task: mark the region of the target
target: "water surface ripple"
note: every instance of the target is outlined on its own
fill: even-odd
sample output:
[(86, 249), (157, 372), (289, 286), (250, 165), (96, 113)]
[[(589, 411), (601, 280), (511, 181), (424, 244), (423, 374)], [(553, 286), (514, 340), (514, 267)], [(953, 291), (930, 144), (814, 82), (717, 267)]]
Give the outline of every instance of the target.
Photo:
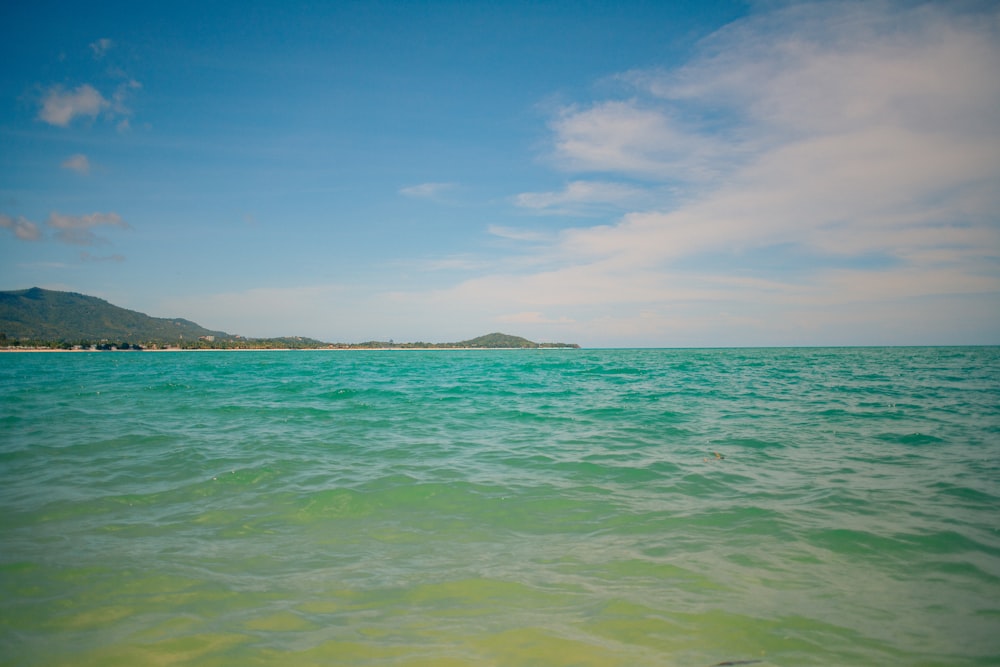
[(1000, 655), (1000, 348), (101, 353), (0, 355), (0, 665), (654, 665), (703, 667), (724, 661), (755, 660), (761, 665), (997, 665)]

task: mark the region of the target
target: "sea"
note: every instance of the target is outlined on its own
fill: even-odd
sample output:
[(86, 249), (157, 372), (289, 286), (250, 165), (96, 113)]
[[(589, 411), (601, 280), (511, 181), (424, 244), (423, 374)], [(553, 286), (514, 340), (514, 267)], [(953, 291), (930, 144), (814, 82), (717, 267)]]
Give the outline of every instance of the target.
[(877, 348), (93, 352), (0, 354), (0, 664), (22, 666), (97, 665), (620, 666), (994, 666), (1000, 664), (1000, 347), (895, 347)]

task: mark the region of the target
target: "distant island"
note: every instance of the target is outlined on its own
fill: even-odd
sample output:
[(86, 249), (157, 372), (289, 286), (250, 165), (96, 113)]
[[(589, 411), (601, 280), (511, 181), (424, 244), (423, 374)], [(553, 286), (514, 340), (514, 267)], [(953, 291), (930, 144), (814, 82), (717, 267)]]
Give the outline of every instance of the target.
[(580, 348), (574, 343), (536, 343), (521, 337), (500, 333), (493, 333), (468, 340), (451, 343), (372, 341), (357, 343), (331, 343), (304, 337), (250, 338), (204, 328), (192, 321), (180, 318), (157, 318), (113, 305), (103, 299), (76, 293), (35, 288), (0, 292), (0, 349), (125, 350), (198, 349), (507, 349)]

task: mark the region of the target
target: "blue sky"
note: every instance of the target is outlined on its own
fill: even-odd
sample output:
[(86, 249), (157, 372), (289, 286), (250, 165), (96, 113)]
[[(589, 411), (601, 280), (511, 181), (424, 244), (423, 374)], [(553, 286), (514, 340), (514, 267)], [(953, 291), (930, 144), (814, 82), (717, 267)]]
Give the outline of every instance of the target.
[(38, 286), (91, 294), (153, 316), (190, 318), (207, 327), (250, 336), (305, 335), (329, 341), (454, 341), (493, 331), (594, 346), (1000, 344), (1000, 11), (994, 2), (625, 2), (423, 2), (5, 3), (0, 19), (0, 290)]

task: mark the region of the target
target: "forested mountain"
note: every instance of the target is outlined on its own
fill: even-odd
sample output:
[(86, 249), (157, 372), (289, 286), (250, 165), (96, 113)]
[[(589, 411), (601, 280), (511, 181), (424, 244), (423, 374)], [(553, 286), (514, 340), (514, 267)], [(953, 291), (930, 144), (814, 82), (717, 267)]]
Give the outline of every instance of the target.
[(0, 292), (0, 332), (9, 340), (63, 341), (72, 343), (109, 341), (134, 343), (178, 343), (184, 341), (196, 341), (201, 337), (229, 338), (229, 334), (219, 331), (212, 331), (186, 319), (157, 318), (113, 305), (101, 299), (76, 293), (47, 290), (38, 287), (25, 290)]

